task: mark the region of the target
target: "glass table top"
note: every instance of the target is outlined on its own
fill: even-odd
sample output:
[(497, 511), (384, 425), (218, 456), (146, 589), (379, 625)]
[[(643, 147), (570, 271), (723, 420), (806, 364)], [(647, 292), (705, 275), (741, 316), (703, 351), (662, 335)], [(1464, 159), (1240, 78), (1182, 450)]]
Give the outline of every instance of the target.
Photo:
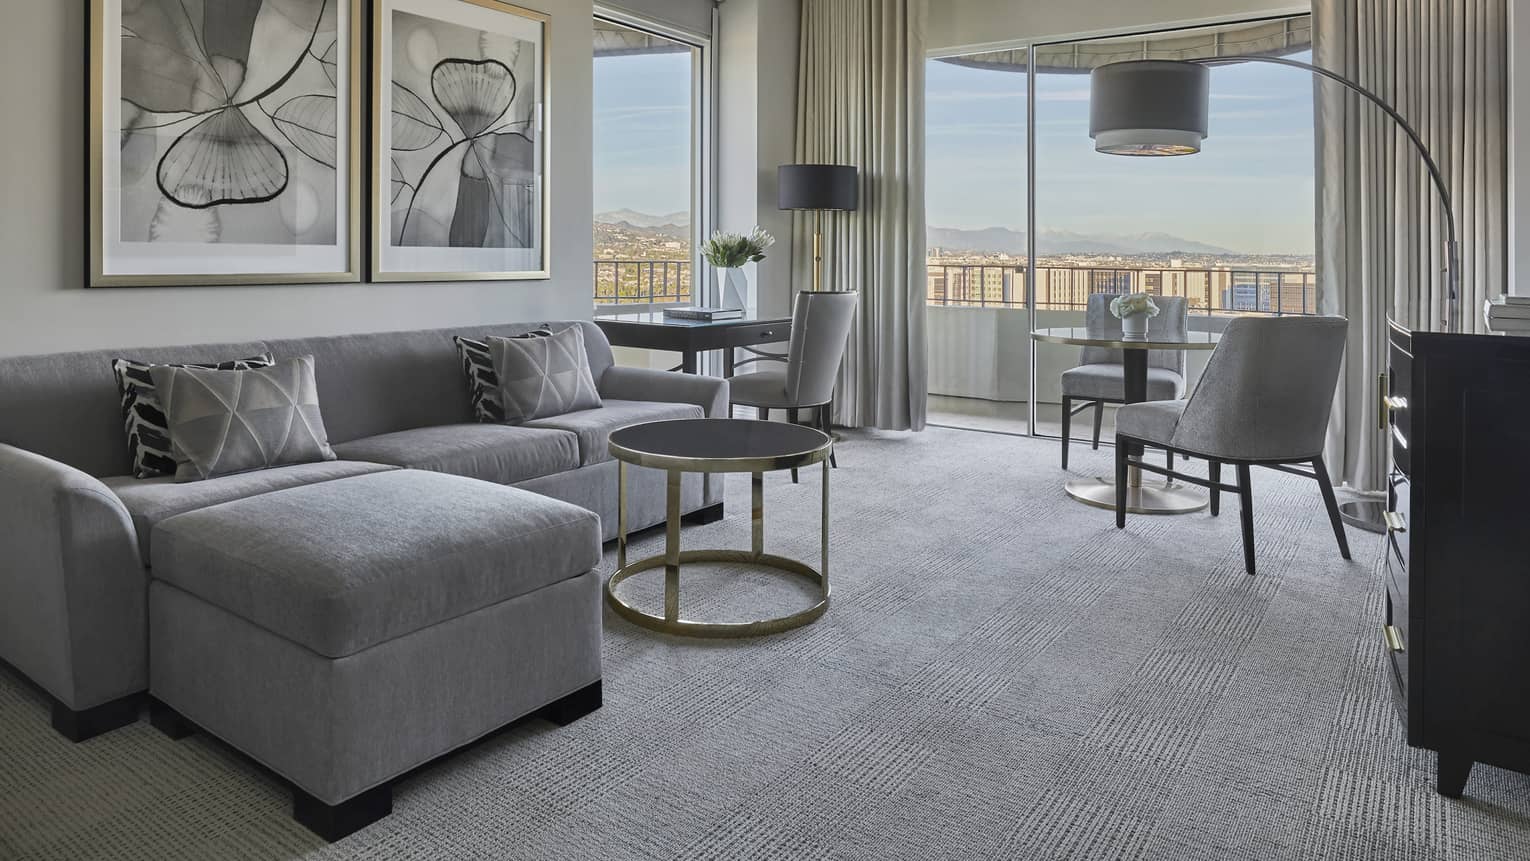
[(1118, 334), (1103, 336), (1092, 336), (1085, 326), (1045, 328), (1034, 330), (1031, 337), (1043, 342), (1124, 349), (1191, 350), (1213, 350), (1220, 339), (1220, 333), (1200, 331), (1190, 331), (1179, 337), (1169, 336), (1161, 332), (1151, 332), (1144, 338), (1128, 338)]
[(750, 461), (805, 457), (826, 450), (833, 442), (826, 434), (812, 428), (780, 422), (733, 419), (683, 419), (647, 423), (631, 426), (612, 432), (610, 442), (613, 453), (626, 460), (625, 453), (677, 460), (710, 461)]

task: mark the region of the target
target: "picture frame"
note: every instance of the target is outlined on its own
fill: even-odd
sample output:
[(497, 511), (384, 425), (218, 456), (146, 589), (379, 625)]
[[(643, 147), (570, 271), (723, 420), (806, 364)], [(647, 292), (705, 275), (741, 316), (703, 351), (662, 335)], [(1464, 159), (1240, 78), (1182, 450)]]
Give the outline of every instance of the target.
[(550, 97), (548, 53), (551, 16), (499, 0), (375, 0), (373, 21), (372, 64), (370, 279), (375, 282), (423, 282), (550, 279), (550, 195), (548, 186)]
[(207, 0), (188, 6), (177, 0), (89, 0), (89, 52), (87, 172), (87, 287), (121, 287), (355, 283), (363, 278), (364, 0)]

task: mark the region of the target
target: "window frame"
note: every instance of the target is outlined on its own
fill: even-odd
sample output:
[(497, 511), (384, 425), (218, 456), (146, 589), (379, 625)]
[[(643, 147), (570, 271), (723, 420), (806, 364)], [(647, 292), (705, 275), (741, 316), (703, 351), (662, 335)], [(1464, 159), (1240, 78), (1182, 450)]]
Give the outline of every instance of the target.
[[(593, 19), (685, 45), (692, 49), (690, 206), (691, 210), (690, 242), (691, 304), (706, 304), (712, 301), (716, 288), (704, 274), (700, 250), (702, 242), (710, 235), (715, 218), (715, 202), (711, 191), (715, 188), (716, 143), (714, 102), (716, 71), (712, 37), (669, 26), (661, 22), (607, 6), (595, 4)], [(679, 302), (632, 303), (600, 303), (597, 297), (593, 304), (595, 314), (634, 313), (650, 311), (683, 304)], [(598, 271), (591, 271), (593, 276), (598, 288)]]

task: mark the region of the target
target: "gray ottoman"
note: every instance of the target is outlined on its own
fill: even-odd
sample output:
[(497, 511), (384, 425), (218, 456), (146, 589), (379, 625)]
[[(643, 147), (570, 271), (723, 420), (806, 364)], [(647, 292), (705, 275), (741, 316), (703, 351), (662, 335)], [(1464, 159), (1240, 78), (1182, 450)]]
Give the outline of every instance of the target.
[(534, 712), (564, 724), (601, 705), (601, 587), (593, 570), (601, 558), (599, 518), (583, 508), (494, 484), (437, 473), (405, 470), (337, 480), (248, 498), (166, 519), (153, 531), (150, 597), (150, 687), (155, 725), (176, 738), (203, 728), (294, 783), (296, 819), (328, 840), (337, 839), (391, 812), (391, 781), (420, 765)]

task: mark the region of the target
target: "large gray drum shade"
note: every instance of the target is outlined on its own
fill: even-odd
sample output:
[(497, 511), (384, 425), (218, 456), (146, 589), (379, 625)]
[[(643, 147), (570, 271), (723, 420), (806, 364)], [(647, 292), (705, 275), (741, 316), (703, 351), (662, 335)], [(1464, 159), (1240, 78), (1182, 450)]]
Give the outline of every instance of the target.
[(1091, 72), (1091, 136), (1095, 141), (1097, 151), (1110, 154), (1148, 156), (1183, 155), (1197, 152), (1208, 131), (1210, 73), (1207, 67), (1198, 63), (1157, 60), (1136, 60), (1100, 66)]

